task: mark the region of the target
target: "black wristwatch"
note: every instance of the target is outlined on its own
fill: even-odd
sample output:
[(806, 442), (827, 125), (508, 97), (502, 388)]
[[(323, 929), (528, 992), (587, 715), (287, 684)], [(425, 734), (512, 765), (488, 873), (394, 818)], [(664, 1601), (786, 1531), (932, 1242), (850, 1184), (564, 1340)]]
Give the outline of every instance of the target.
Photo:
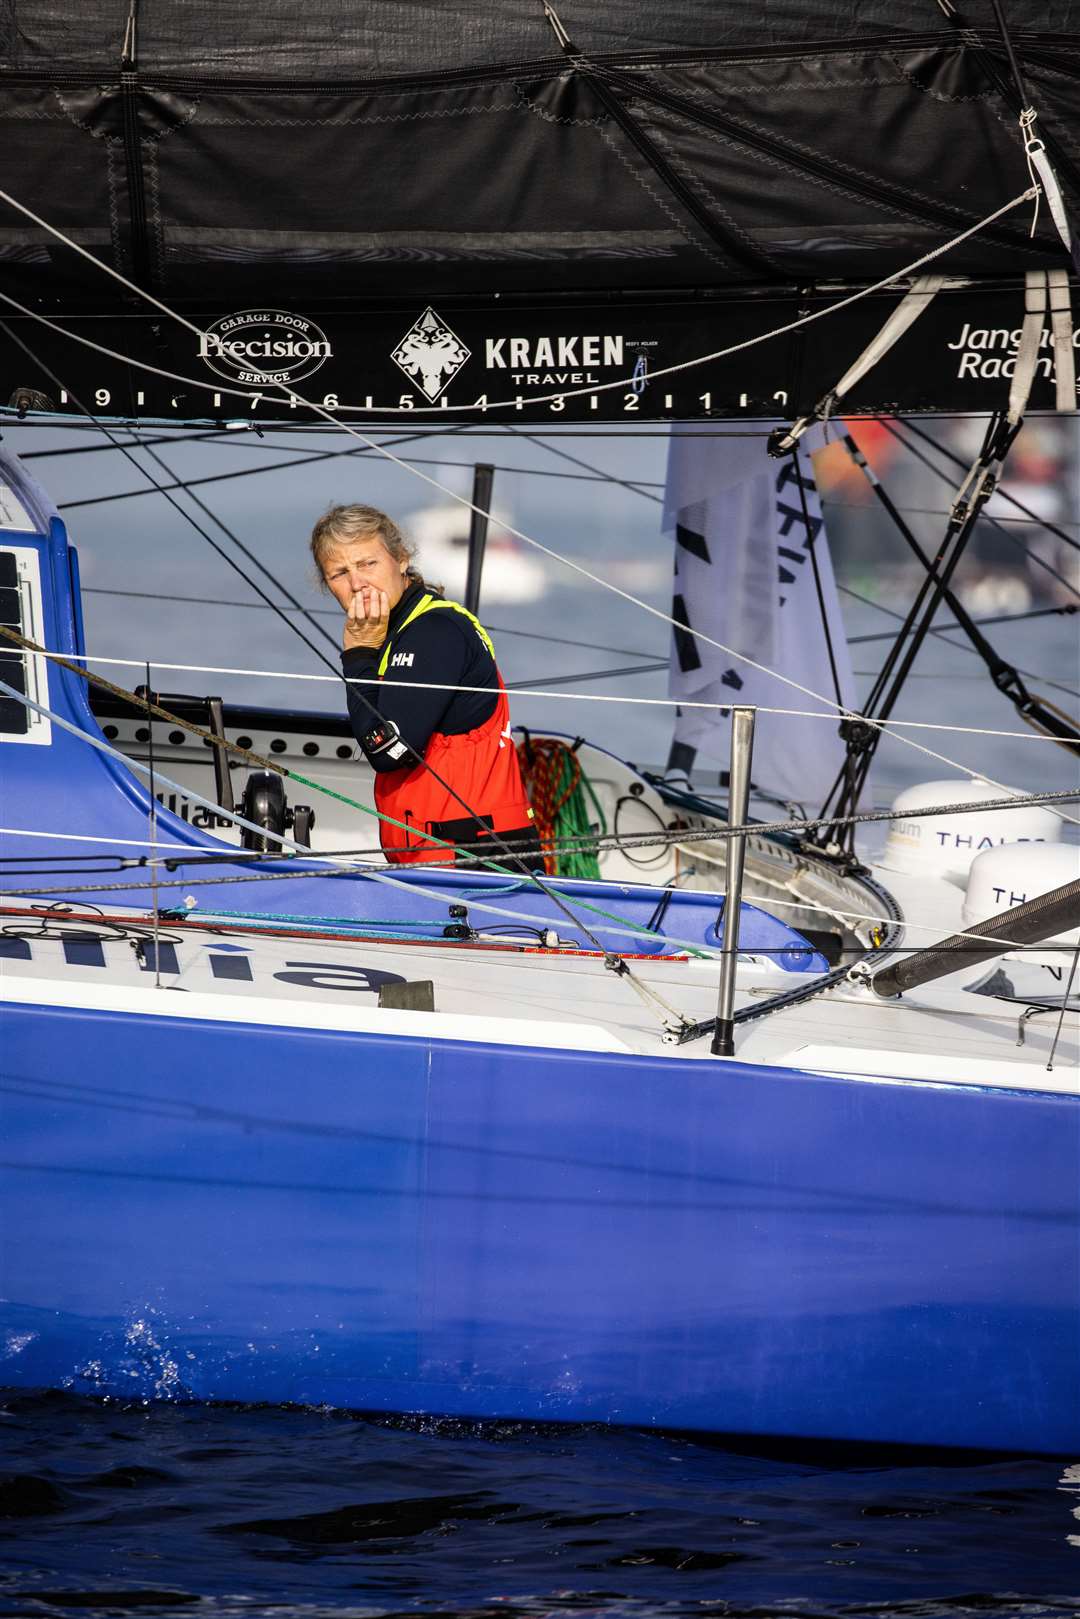
[(392, 760), (403, 759), (409, 752), (408, 746), (402, 739), (396, 723), (388, 719), (383, 719), (361, 738), (361, 746), (368, 755), (385, 755)]

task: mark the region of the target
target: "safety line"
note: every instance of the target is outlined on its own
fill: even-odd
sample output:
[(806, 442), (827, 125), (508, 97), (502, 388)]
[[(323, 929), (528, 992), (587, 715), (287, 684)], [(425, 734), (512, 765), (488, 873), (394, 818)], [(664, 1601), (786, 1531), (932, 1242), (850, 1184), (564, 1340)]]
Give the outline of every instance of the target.
[[(31, 898), (53, 894), (75, 894), (97, 892), (112, 892), (144, 889), (151, 886), (149, 879), (141, 882), (132, 880), (104, 885), (66, 885), (61, 889), (0, 889), (0, 901), (10, 898)], [(878, 925), (897, 926), (897, 918), (841, 910), (830, 905), (784, 898), (779, 895), (769, 898), (769, 904), (831, 916), (842, 921), (866, 922)], [(158, 882), (157, 887), (185, 887), (212, 886), (218, 882), (249, 881), (269, 881), (279, 877), (307, 875), (335, 875), (331, 873), (254, 873), (247, 877), (214, 877)], [(329, 919), (354, 927), (387, 926), (396, 928), (442, 926), (442, 922), (420, 922), (410, 923), (402, 919), (392, 919), (379, 923), (356, 918), (317, 918), (289, 916), (297, 926), (315, 927)], [(203, 913), (189, 912), (192, 922), (201, 922), (212, 927), (219, 916), (247, 917), (254, 923), (281, 920), (281, 916), (262, 912), (230, 912), (217, 908)], [(942, 923), (916, 923), (905, 916), (901, 925), (914, 931), (940, 933)], [(744, 952), (749, 955), (765, 955), (777, 953), (771, 950), (755, 949)], [(681, 889), (677, 892), (691, 895), (710, 892), (707, 890)], [(640, 884), (635, 886), (652, 887), (655, 891), (666, 892), (657, 885)], [(1016, 949), (1034, 950), (1041, 947), (1016, 945)], [(863, 948), (868, 951), (878, 948), (869, 942)], [(1066, 945), (1057, 948), (1069, 952), (1073, 947)], [(921, 949), (921, 946), (897, 947), (893, 948)], [(90, 872), (91, 876), (112, 874)], [(653, 938), (669, 936), (653, 933)], [(54, 920), (65, 920), (61, 913)], [(986, 935), (971, 935), (982, 939)], [(35, 919), (41, 914), (34, 912)], [(434, 942), (445, 942), (441, 939)]]
[[(682, 851), (693, 857), (709, 859), (704, 852), (684, 845), (727, 840), (737, 836), (761, 838), (781, 832), (810, 830), (819, 825), (834, 825), (834, 820), (790, 821), (786, 823), (750, 823), (736, 828), (720, 825), (707, 831), (684, 830), (644, 834), (630, 838), (613, 834), (603, 834), (588, 840), (588, 846), (604, 845), (604, 852), (618, 853), (625, 848), (654, 847), (659, 843)], [(1049, 797), (1061, 798), (1080, 797), (1079, 790), (1073, 793), (1059, 792), (1053, 795), (1044, 794), (1028, 795), (1021, 802), (1011, 799), (973, 804), (936, 805), (902, 811), (864, 812), (843, 817), (845, 823), (881, 822), (922, 818), (953, 813), (978, 812), (1019, 807), (1032, 803), (1046, 803)], [(890, 926), (896, 925), (897, 918), (845, 911), (824, 902), (798, 901), (777, 896), (769, 899), (769, 904), (818, 913), (823, 911), (843, 921), (861, 921)], [(100, 892), (114, 892), (149, 887), (149, 883), (127, 880), (117, 883), (73, 886), (67, 885), (61, 889), (0, 890), (0, 896), (27, 897), (51, 893)], [(337, 875), (336, 871), (298, 873), (292, 872), (252, 874), (248, 877), (224, 877), (200, 879), (185, 879), (157, 885), (168, 887), (212, 886), (215, 882), (266, 881), (279, 877), (310, 875)], [(213, 858), (231, 862), (242, 859), (265, 860), (268, 856), (240, 850), (219, 855), (215, 849)], [(941, 923), (918, 923), (905, 915), (901, 924), (916, 931), (940, 933)], [(70, 836), (72, 840), (95, 841), (78, 834), (35, 834), (28, 830), (0, 828), (0, 832), (26, 836), (42, 835), (57, 838)], [(670, 885), (635, 879), (634, 886), (662, 894), (670, 891)], [(544, 848), (554, 852), (581, 843), (581, 839), (545, 841)], [(370, 848), (366, 850), (337, 851), (335, 859), (380, 853)], [(699, 954), (712, 955), (687, 941), (669, 940)], [(138, 846), (148, 846), (141, 840), (118, 839), (114, 842)], [(168, 866), (176, 857), (165, 857), (159, 863)], [(986, 936), (963, 933), (963, 937), (981, 938)], [(135, 865), (142, 867), (148, 862), (141, 858)], [(769, 953), (749, 950), (748, 955)], [(85, 859), (99, 859), (105, 856), (93, 855)], [(782, 890), (784, 885), (769, 884)], [(755, 880), (766, 881), (758, 874)], [(1027, 948), (1014, 943), (1016, 949)], [(13, 871), (12, 876), (18, 877), (20, 873)], [(875, 948), (871, 943), (866, 949)]]
[[(617, 853), (621, 850), (725, 841), (734, 838), (765, 838), (805, 832), (834, 825), (877, 824), (959, 814), (977, 814), (1037, 806), (1051, 806), (1080, 799), (1080, 787), (1016, 794), (1004, 798), (875, 811), (853, 812), (839, 817), (793, 818), (781, 821), (750, 821), (734, 827), (722, 820), (705, 830), (663, 828), (642, 833), (626, 834), (597, 832), (568, 838), (542, 838), (542, 848), (552, 853), (600, 846), (603, 852)], [(206, 844), (193, 846), (221, 860), (247, 859), (264, 861), (282, 857)], [(379, 848), (344, 849), (315, 855), (307, 846), (295, 845), (309, 858), (342, 860), (382, 854)], [(31, 829), (0, 829), (24, 836), (48, 836), (88, 841), (82, 834), (36, 833)], [(135, 762), (107, 743), (94, 743), (124, 764)], [(633, 878), (633, 885), (663, 892), (670, 886)], [(219, 807), (183, 786), (178, 791), (217, 811)], [(143, 847), (142, 840), (115, 839), (106, 841)], [(527, 877), (519, 872), (504, 873), (516, 881), (527, 882)], [(453, 845), (466, 851), (490, 846), (475, 844)], [(260, 837), (268, 836), (266, 828), (258, 828)], [(292, 842), (274, 834), (275, 841)], [(78, 736), (89, 738), (89, 733), (77, 731)], [(302, 778), (290, 778), (303, 780), (306, 785), (319, 786)]]
[[(594, 932), (573, 914), (570, 905), (620, 924), (615, 931), (653, 937), (652, 930), (639, 927), (576, 896), (570, 901), (557, 887), (539, 880), (534, 872), (500, 866), (493, 859), (479, 855), (478, 863), (494, 871), (534, 885), (560, 909), (572, 927), (579, 929), (604, 959), (604, 965), (627, 983), (654, 1014), (658, 1014), (668, 1034), (686, 1026), (686, 1019), (654, 989), (640, 981), (617, 953), (605, 952)], [(400, 822), (275, 761), (266, 759), (241, 746), (169, 713), (149, 699), (149, 667), (147, 673), (148, 694), (145, 700), (147, 711), (237, 753), (263, 768), (270, 769), (377, 819), (401, 826)], [(0, 689), (26, 706), (44, 715), (105, 753), (141, 770), (148, 768), (139, 759), (126, 756), (94, 737), (0, 681)], [(46, 652), (16, 631), (0, 625), (0, 636), (23, 646), (40, 655), (51, 656), (62, 666), (84, 679), (109, 688), (136, 704), (134, 696), (83, 670), (60, 654)], [(260, 829), (223, 806), (217, 806), (190, 788), (183, 787), (163, 776), (165, 782), (182, 796), (199, 803), (248, 830), (254, 830), (264, 837), (266, 829)], [(275, 834), (275, 841), (310, 854), (309, 846), (302, 845), (282, 834)], [(461, 847), (431, 833), (424, 833), (430, 843), (457, 851)], [(678, 941), (693, 954), (709, 954), (690, 941)], [(384, 876), (371, 872), (367, 872), (378, 880), (394, 882)], [(152, 784), (154, 779), (153, 758), (148, 764)], [(485, 853), (491, 848), (490, 841), (485, 848)], [(339, 861), (340, 857), (326, 857)]]
[[(389, 686), (452, 692), (488, 693), (487, 687), (377, 678), (341, 677), (276, 670), (261, 670), (227, 666), (204, 666), (154, 660), (154, 670), (246, 676), (250, 677), (378, 687)], [(728, 713), (732, 704), (667, 698), (646, 698), (634, 696), (557, 691), (546, 687), (524, 687), (515, 684), (507, 688), (519, 696), (550, 697), (560, 699), (700, 709)], [(890, 720), (889, 724), (910, 729), (955, 732), (964, 735), (985, 736), (1049, 742), (1055, 739), (1034, 733), (955, 725), (945, 723)], [(757, 713), (809, 718), (836, 722), (835, 713), (753, 704)], [(142, 668), (145, 660), (72, 653), (72, 658), (85, 662), (127, 667)], [(1007, 784), (998, 784), (971, 767), (956, 765), (962, 769), (1007, 790)], [(33, 655), (57, 658), (61, 655), (43, 650)], [(932, 755), (946, 763), (955, 763), (939, 754)], [(598, 671), (596, 679), (609, 672)], [(618, 672), (649, 672), (644, 670)]]
[[(220, 746), (260, 769), (267, 770), (319, 792), (380, 821), (427, 839), (430, 845), (454, 851), (460, 846), (429, 831), (422, 831), (358, 801), (285, 765), (279, 758), (269, 759), (237, 741), (231, 741), (189, 719), (183, 719), (149, 698), (149, 683), (145, 699), (85, 669), (79, 668), (73, 657), (85, 661), (83, 655), (75, 654), (72, 658), (45, 649), (13, 628), (0, 624), (0, 638), (23, 648), (29, 655), (53, 659), (56, 664), (91, 685), (97, 686), (128, 703), (137, 713), (142, 710), (199, 738), (208, 745)], [(488, 861), (484, 863), (501, 872), (507, 869)], [(547, 884), (537, 881), (537, 886), (547, 892)]]

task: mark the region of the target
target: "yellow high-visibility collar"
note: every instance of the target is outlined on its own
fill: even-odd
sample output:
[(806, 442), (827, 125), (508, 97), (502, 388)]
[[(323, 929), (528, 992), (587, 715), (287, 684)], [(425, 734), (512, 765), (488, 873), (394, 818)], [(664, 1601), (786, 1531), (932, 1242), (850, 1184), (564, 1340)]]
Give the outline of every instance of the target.
[[(451, 609), (467, 618), (478, 634), (494, 660), (494, 646), (488, 633), (476, 617), (460, 604), (425, 593), (417, 603), (395, 633), (399, 635), (423, 614), (436, 609)], [(392, 641), (388, 640), (385, 645), (377, 671), (378, 677), (384, 676), (388, 668), (392, 647)]]

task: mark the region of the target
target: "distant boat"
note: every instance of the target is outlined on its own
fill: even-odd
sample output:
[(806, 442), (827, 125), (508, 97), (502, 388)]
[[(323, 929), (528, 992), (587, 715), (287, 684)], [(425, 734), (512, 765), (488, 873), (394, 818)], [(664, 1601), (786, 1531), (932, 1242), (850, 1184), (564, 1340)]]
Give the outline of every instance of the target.
[[(404, 532), (417, 546), (417, 563), (427, 580), (441, 586), (449, 597), (461, 600), (465, 593), (471, 513), (468, 508), (448, 501), (413, 512), (403, 524)], [(490, 520), (483, 565), (481, 599), (486, 604), (517, 604), (539, 600), (547, 587), (542, 566), (506, 528), (507, 516), (495, 511)]]

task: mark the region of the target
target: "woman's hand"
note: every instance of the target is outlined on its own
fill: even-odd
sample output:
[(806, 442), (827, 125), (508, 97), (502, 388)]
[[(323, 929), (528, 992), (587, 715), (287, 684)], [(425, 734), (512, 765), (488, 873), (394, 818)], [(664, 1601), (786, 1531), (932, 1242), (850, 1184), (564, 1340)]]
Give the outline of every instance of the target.
[(387, 593), (371, 586), (365, 586), (354, 595), (346, 617), (343, 636), (343, 645), (346, 650), (361, 647), (372, 649), (379, 649), (386, 640), (390, 607)]

